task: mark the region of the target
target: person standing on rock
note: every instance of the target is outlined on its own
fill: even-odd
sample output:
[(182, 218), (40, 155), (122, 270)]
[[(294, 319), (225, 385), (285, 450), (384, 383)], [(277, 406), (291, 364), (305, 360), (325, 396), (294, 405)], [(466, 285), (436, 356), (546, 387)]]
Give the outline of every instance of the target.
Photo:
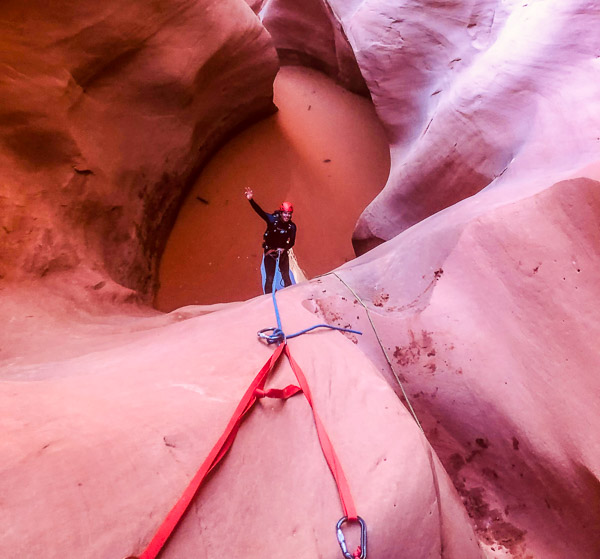
[(292, 221), (293, 206), (288, 202), (283, 202), (278, 210), (271, 214), (264, 211), (253, 199), (253, 192), (251, 188), (245, 187), (245, 194), (255, 212), (266, 222), (267, 227), (263, 237), (263, 259), (265, 274), (264, 293), (272, 293), (277, 261), (279, 256), (279, 270), (285, 287), (293, 284), (290, 276), (288, 251), (295, 245), (296, 226)]

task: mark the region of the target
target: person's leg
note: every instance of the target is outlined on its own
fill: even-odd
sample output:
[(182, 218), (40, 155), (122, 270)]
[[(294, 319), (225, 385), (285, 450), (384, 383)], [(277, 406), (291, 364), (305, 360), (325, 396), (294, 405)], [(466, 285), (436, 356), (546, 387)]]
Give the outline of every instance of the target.
[(272, 292), (273, 279), (275, 274), (276, 264), (276, 260), (270, 255), (265, 254), (264, 258), (265, 278), (264, 293), (266, 294)]
[(289, 256), (287, 251), (284, 251), (280, 258), (279, 267), (282, 279), (285, 287), (292, 285), (292, 283), (289, 274)]

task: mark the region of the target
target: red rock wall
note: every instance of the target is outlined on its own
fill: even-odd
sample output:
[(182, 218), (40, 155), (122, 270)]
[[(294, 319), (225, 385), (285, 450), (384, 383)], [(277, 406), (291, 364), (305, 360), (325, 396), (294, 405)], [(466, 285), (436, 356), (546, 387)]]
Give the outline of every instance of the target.
[(598, 82), (597, 54), (600, 47), (597, 31), (600, 19), (597, 6), (583, 0), (566, 4), (560, 1), (509, 6), (496, 1), (395, 3), (379, 0), (356, 3), (343, 0), (313, 1), (307, 8), (281, 0), (265, 5), (262, 18), (280, 46), (288, 45), (297, 52), (310, 52), (329, 67), (336, 51), (329, 28), (338, 26), (349, 43), (379, 115), (391, 138), (392, 168), (387, 186), (365, 211), (355, 231), (355, 246), (360, 253), (395, 235), (419, 221), (493, 184), (526, 177), (530, 180), (540, 179), (540, 165), (555, 175), (549, 179), (567, 178), (569, 173), (598, 158)]
[(243, 1), (195, 2), (181, 0), (152, 3), (74, 3), (10, 2), (2, 4), (1, 55), (4, 79), (0, 85), (2, 142), (0, 155), (5, 173), (2, 184), (1, 275), (12, 278), (42, 276), (52, 272), (80, 267), (104, 270), (116, 281), (149, 295), (153, 287), (157, 261), (186, 186), (211, 152), (239, 126), (272, 112), (272, 82), (278, 65), (267, 33)]
[[(518, 203), (504, 203), (501, 190), (479, 193), (477, 203), (458, 205), (420, 224), (338, 271), (340, 276), (353, 287), (370, 308), (377, 330), (431, 443), (452, 478), (484, 544), (511, 557), (594, 558), (600, 552), (600, 538), (597, 531), (600, 496), (598, 477), (600, 454), (594, 440), (600, 384), (596, 372), (600, 364), (594, 342), (600, 335), (600, 323), (593, 314), (600, 297), (600, 282), (595, 271), (599, 258), (600, 183), (587, 179), (560, 182)], [(351, 293), (333, 276), (314, 291), (314, 304), (338, 324), (355, 323), (358, 308), (339, 302)], [(401, 396), (400, 389), (368, 325), (361, 319), (368, 334), (357, 339), (359, 346), (377, 363)]]
[[(600, 453), (597, 446), (599, 304), (598, 171), (598, 7), (593, 3), (552, 1), (510, 6), (494, 2), (395, 4), (376, 0), (315, 5), (316, 57), (339, 69), (337, 44), (327, 28), (333, 17), (342, 28), (392, 142), (393, 168), (387, 187), (365, 212), (354, 235), (358, 248), (389, 241), (338, 271), (368, 307), (394, 369), (390, 371), (363, 308), (340, 280), (330, 275), (285, 291), (280, 298), (286, 332), (293, 332), (323, 320), (363, 330), (361, 338), (329, 332), (312, 333), (289, 343), (313, 386), (314, 395), (348, 475), (360, 511), (370, 524), (370, 559), (394, 557), (596, 559), (599, 555)], [(273, 324), (273, 310), (268, 297), (224, 308), (192, 307), (165, 315), (121, 301), (152, 286), (155, 257), (188, 180), (218, 142), (242, 122), (271, 110), (270, 90), (277, 61), (269, 38), (246, 3), (225, 2), (84, 5), (2, 4), (1, 159), (1, 285), (0, 390), (3, 463), (0, 556), (117, 557), (140, 552), (222, 430), (241, 393), (270, 352), (255, 339), (256, 330)], [(240, 440), (195, 503), (165, 557), (339, 557), (332, 527), (341, 512), (334, 488), (320, 454), (304, 401), (263, 404), (240, 432)], [(401, 403), (396, 373), (424, 426), (425, 441)], [(289, 369), (281, 368), (277, 378), (287, 384)]]
[[(595, 4), (551, 2), (509, 6), (495, 2), (397, 4), (376, 0), (361, 3), (331, 0), (329, 4), (343, 28), (391, 141), (392, 169), (386, 187), (361, 216), (353, 239), (359, 253), (392, 238), (391, 245), (343, 268), (344, 276), (359, 292), (374, 313), (385, 344), (423, 422), (428, 437), (452, 477), (488, 554), (500, 557), (598, 557), (600, 542), (594, 528), (600, 499), (598, 479), (599, 457), (593, 445), (595, 414), (600, 388), (592, 372), (598, 369), (597, 355), (589, 341), (598, 337), (598, 322), (585, 310), (598, 307), (600, 293), (592, 270), (597, 263), (598, 181), (600, 127), (599, 52), (600, 12)], [(315, 309), (343, 325), (356, 319), (341, 300), (349, 291), (327, 280), (328, 295), (321, 295), (324, 285), (315, 290)], [(396, 385), (374, 337), (358, 342)]]
[(539, 188), (569, 175), (578, 168), (598, 159), (599, 97), (598, 64), (600, 13), (596, 4), (584, 1), (532, 3), (509, 6), (500, 2), (392, 3), (382, 0), (354, 3), (331, 0), (331, 5), (347, 35), (378, 112), (390, 135), (392, 146), (392, 172), (384, 190), (365, 211), (355, 231), (355, 246), (361, 251), (395, 235), (423, 219), (493, 184), (508, 185), (515, 181), (537, 182)]
[(329, 3), (323, 0), (306, 0), (301, 3), (285, 0), (271, 0), (265, 4), (260, 12), (261, 20), (271, 35), (278, 52), (282, 64), (297, 64), (314, 68), (327, 74), (349, 90), (367, 96), (369, 92), (357, 63), (355, 55), (345, 34), (344, 28)]

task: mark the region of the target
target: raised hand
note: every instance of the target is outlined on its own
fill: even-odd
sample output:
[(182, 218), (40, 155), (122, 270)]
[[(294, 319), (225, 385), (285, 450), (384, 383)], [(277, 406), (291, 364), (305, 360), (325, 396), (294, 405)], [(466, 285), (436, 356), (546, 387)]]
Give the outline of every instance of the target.
[(249, 187), (245, 187), (245, 195), (248, 200), (252, 199), (253, 197), (253, 192), (251, 188)]

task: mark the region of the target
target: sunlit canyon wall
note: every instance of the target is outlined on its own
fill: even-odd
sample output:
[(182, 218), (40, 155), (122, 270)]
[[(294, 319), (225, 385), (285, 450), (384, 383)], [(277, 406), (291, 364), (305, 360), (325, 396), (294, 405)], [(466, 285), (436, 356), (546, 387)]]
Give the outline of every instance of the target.
[[(385, 188), (362, 213), (354, 233), (354, 247), (364, 255), (328, 275), (283, 291), (279, 299), (286, 329), (293, 332), (322, 320), (364, 331), (361, 337), (321, 331), (290, 341), (291, 351), (303, 366), (369, 532), (369, 557), (595, 559), (600, 553), (600, 449), (597, 442), (600, 363), (599, 281), (600, 17), (598, 3), (581, 1), (392, 3), (383, 1), (257, 2), (82, 3), (4, 2), (1, 9), (0, 156), (2, 164), (0, 250), (2, 333), (0, 340), (3, 459), (0, 555), (8, 557), (122, 557), (140, 553), (222, 431), (241, 394), (271, 352), (254, 334), (275, 321), (269, 297), (218, 307), (189, 306), (164, 315), (147, 305), (155, 289), (157, 264), (181, 201), (212, 153), (242, 127), (272, 113), (272, 83), (280, 60), (314, 66), (353, 92), (370, 97), (389, 139), (392, 168)], [(163, 554), (167, 557), (340, 557), (333, 528), (341, 512), (304, 400), (261, 404), (244, 425), (230, 454), (200, 494)], [(400, 381), (424, 429), (422, 434), (405, 407)], [(288, 384), (290, 369), (281, 367), (273, 384)], [(357, 295), (368, 308), (389, 365)]]

